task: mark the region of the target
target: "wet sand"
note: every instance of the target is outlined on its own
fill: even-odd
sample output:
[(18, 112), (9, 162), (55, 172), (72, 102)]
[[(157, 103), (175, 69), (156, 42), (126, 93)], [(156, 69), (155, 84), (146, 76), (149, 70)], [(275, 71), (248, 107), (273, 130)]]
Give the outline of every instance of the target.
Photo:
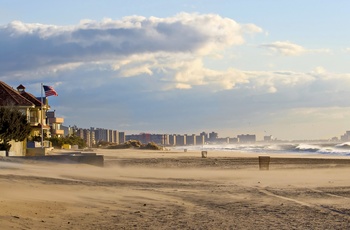
[(225, 152), (208, 152), (208, 158), (201, 158), (200, 152), (128, 150), (97, 150), (96, 153), (105, 155), (105, 168), (81, 164), (61, 164), (37, 162), (23, 163), (0, 161), (0, 229), (350, 229), (350, 158), (338, 157), (287, 155), (271, 155), (270, 170), (259, 170), (258, 155), (254, 154)]

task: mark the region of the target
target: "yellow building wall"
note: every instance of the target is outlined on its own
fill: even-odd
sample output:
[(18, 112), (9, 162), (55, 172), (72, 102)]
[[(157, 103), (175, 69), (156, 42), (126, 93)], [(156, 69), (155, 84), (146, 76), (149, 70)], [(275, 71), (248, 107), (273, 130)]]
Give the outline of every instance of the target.
[(26, 140), (21, 142), (16, 142), (12, 140), (12, 141), (8, 142), (12, 145), (11, 146), (9, 153), (9, 156), (25, 156), (26, 152)]

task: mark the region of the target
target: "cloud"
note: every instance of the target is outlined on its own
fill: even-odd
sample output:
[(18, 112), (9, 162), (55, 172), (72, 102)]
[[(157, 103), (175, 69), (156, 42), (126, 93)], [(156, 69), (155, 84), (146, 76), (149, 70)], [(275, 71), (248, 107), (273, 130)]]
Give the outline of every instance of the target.
[(176, 86), (177, 89), (191, 89), (192, 88), (191, 85), (182, 83), (177, 83)]
[(260, 45), (260, 47), (265, 48), (269, 50), (274, 54), (278, 54), (284, 56), (299, 56), (303, 54), (309, 53), (313, 53), (317, 54), (321, 53), (328, 54), (332, 54), (332, 51), (329, 49), (324, 49), (326, 48), (320, 49), (307, 49), (297, 44), (292, 43), (288, 41), (276, 41), (276, 42), (264, 44)]
[(302, 46), (292, 43), (288, 41), (277, 41), (272, 43), (266, 44), (262, 44), (261, 47), (266, 48), (273, 52), (284, 56), (297, 56), (302, 54), (306, 52), (305, 48), (302, 47)]
[(145, 65), (135, 67), (137, 68), (132, 68), (132, 67), (128, 69), (125, 69), (121, 72), (122, 76), (127, 77), (143, 74), (153, 75), (151, 74), (153, 74), (152, 70), (151, 70), (149, 65), (145, 64)]
[[(282, 62), (276, 63), (275, 70), (280, 66), (279, 71), (253, 70), (266, 61), (251, 51), (254, 46), (235, 48), (245, 43), (245, 38), (264, 31), (254, 24), (241, 24), (231, 19), (212, 14), (192, 14), (182, 13), (171, 17), (163, 18), (135, 16), (126, 17), (119, 20), (105, 19), (101, 21), (83, 20), (77, 25), (67, 26), (32, 24), (16, 21), (0, 27), (0, 78), (15, 87), (20, 83), (25, 85), (29, 92), (39, 96), (40, 81), (53, 85), (61, 96), (50, 98), (50, 105), (66, 118), (66, 125), (76, 124), (82, 127), (92, 126), (110, 128), (128, 127), (133, 130), (150, 131), (161, 128), (173, 131), (192, 132), (196, 129), (209, 128), (213, 130), (222, 128), (231, 129), (255, 123), (272, 123), (279, 117), (285, 118), (285, 133), (289, 132), (289, 123), (309, 117), (320, 119), (331, 111), (335, 119), (346, 109), (330, 110), (326, 108), (350, 108), (349, 96), (350, 75), (330, 72), (318, 65), (327, 65), (310, 60), (310, 65), (319, 67), (309, 71), (283, 68)], [(265, 49), (284, 56), (295, 56), (312, 53), (331, 53), (328, 49), (309, 49), (285, 40), (261, 45)], [(239, 58), (229, 59), (229, 55), (242, 58), (248, 71), (243, 69)], [(307, 114), (304, 109), (311, 108)]]
[[(148, 56), (152, 59), (158, 59), (165, 56), (189, 54), (195, 57), (203, 57), (230, 46), (244, 43), (244, 33), (258, 33), (263, 30), (253, 24), (241, 25), (231, 19), (212, 14), (195, 14), (181, 13), (173, 17), (163, 18), (135, 16), (126, 17), (120, 20), (105, 19), (101, 21), (82, 20), (79, 25), (69, 26), (63, 26), (25, 23), (18, 21), (14, 21), (0, 28), (0, 48), (2, 52), (0, 59), (0, 75), (26, 74), (40, 70), (44, 72), (63, 70), (67, 67), (86, 65), (91, 67), (91, 63), (95, 65), (111, 65), (115, 67), (121, 62), (128, 62), (129, 57), (133, 60), (133, 56)], [(125, 76), (130, 76), (145, 72), (152, 75), (152, 69), (156, 66), (142, 64), (142, 67), (136, 65), (133, 71), (128, 65), (128, 71), (124, 70)], [(157, 60), (155, 64), (163, 62), (161, 60)], [(129, 59), (129, 63), (135, 61)]]
[(319, 53), (323, 54), (321, 53), (326, 54), (331, 54), (333, 53), (331, 49), (310, 49), (306, 51), (309, 53), (313, 53), (317, 54)]

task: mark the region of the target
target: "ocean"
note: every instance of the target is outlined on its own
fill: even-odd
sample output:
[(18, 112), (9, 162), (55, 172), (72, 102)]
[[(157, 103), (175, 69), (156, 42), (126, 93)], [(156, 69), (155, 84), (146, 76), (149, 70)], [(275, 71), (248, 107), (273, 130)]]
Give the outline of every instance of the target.
[(283, 153), (292, 154), (301, 154), (299, 155), (308, 154), (319, 154), (333, 156), (350, 156), (350, 142), (340, 143), (329, 143), (331, 142), (323, 143), (312, 143), (314, 142), (306, 143), (307, 142), (299, 143), (292, 142), (282, 143), (261, 143), (257, 142), (252, 144), (221, 144), (189, 146), (182, 146), (172, 147), (172, 149), (177, 150), (182, 150), (187, 149), (187, 150), (210, 151), (222, 151), (243, 152), (256, 153), (263, 154), (261, 153), (272, 154), (279, 154)]

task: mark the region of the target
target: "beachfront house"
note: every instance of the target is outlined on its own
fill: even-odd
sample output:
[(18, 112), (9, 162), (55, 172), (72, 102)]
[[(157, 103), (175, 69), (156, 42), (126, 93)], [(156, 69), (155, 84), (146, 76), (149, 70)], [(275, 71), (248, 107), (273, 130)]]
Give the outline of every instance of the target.
[[(44, 137), (51, 137), (51, 129), (55, 135), (59, 136), (63, 134), (63, 130), (60, 130), (60, 126), (63, 122), (63, 118), (52, 117), (50, 113), (50, 119), (47, 118), (47, 114), (50, 107), (46, 97), (36, 97), (26, 91), (24, 85), (19, 85), (16, 90), (4, 82), (0, 81), (0, 107), (14, 107), (25, 114), (32, 128), (32, 130), (27, 140), (20, 142), (16, 142), (12, 141), (10, 144), (12, 145), (8, 156), (42, 155), (45, 154), (48, 147), (50, 147), (50, 143), (45, 141), (41, 147), (41, 131)], [(0, 156), (5, 155), (1, 151)], [(50, 126), (48, 120), (52, 122)]]
[(28, 121), (32, 127), (32, 131), (30, 135), (30, 139), (36, 138), (37, 137), (41, 137), (41, 128), (43, 128), (44, 137), (50, 137), (50, 127), (47, 123), (46, 116), (46, 112), (51, 108), (49, 107), (47, 98), (43, 97), (44, 98), (38, 98), (33, 95), (32, 94), (25, 91), (25, 87), (23, 85), (19, 85), (17, 88), (17, 92), (23, 97), (25, 98), (33, 104), (34, 104), (34, 107), (30, 108), (29, 111), (29, 116), (27, 116)]
[[(15, 90), (4, 82), (0, 81), (0, 106), (3, 107), (15, 107), (29, 118), (30, 114), (30, 112), (35, 106), (33, 103), (22, 96)], [(9, 143), (11, 144), (11, 148), (9, 154), (9, 156), (18, 156), (25, 155), (26, 153), (26, 141), (22, 142), (18, 142), (12, 141)], [(6, 152), (1, 150), (0, 155), (1, 156), (6, 156)]]

